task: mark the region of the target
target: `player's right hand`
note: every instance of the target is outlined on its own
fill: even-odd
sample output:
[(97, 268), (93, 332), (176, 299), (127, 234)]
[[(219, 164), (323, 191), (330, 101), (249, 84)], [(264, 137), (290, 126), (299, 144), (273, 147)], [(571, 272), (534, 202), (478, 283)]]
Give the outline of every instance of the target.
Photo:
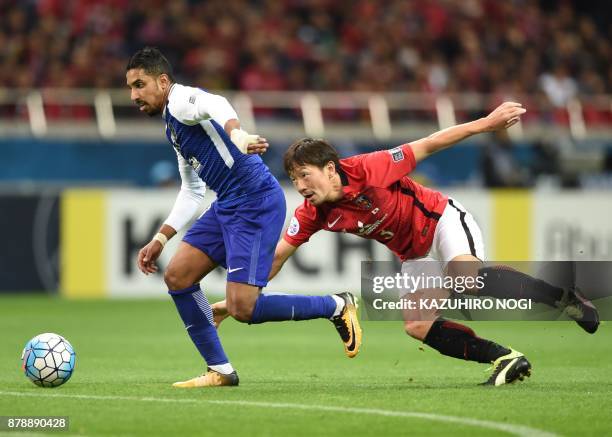
[(138, 268), (146, 275), (157, 272), (158, 268), (156, 262), (162, 251), (163, 247), (160, 242), (156, 240), (153, 240), (150, 242), (139, 251), (137, 260)]
[(487, 132), (494, 131), (502, 129), (506, 129), (517, 123), (522, 115), (526, 112), (526, 109), (522, 107), (522, 104), (515, 102), (504, 102), (483, 119), (485, 123), (482, 131)]

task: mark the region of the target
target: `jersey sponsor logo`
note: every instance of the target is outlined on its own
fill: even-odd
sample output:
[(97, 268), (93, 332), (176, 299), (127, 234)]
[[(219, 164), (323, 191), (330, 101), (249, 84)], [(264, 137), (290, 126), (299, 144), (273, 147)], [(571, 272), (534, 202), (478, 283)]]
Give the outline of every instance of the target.
[(189, 103), (194, 104), (195, 104), (196, 99), (196, 95), (191, 95), (189, 98)]
[(342, 215), (338, 216), (333, 222), (328, 222), (327, 224), (330, 229), (341, 219)]
[(287, 230), (287, 234), (292, 237), (296, 235), (299, 231), (300, 228), (299, 223), (296, 217), (294, 215), (290, 221), (290, 222), (289, 226)]
[(389, 152), (391, 155), (393, 162), (398, 162), (403, 160), (404, 158), (404, 154), (401, 148), (402, 147), (399, 147), (389, 150)]
[(369, 210), (372, 208), (372, 202), (368, 197), (363, 194), (361, 194), (355, 198), (354, 202), (358, 207), (362, 209)]
[(359, 229), (357, 234), (361, 236), (365, 235), (369, 235), (377, 229), (380, 225), (386, 218), (388, 214), (385, 214), (382, 218), (370, 224), (364, 224), (363, 222), (359, 221), (357, 222)]

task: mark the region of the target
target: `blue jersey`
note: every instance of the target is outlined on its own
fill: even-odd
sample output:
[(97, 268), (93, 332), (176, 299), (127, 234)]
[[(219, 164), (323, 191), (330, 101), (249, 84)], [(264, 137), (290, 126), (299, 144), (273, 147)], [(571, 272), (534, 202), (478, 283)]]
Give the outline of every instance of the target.
[(267, 167), (258, 155), (243, 154), (231, 140), (221, 125), (207, 114), (211, 113), (205, 107), (215, 103), (208, 98), (217, 97), (200, 89), (174, 84), (168, 99), (168, 103), (164, 111), (164, 117), (166, 124), (166, 136), (177, 152), (181, 156), (188, 162), (200, 178), (216, 193), (219, 204), (225, 207), (236, 205), (246, 198), (253, 199), (263, 196), (271, 190), (278, 187), (278, 183)]

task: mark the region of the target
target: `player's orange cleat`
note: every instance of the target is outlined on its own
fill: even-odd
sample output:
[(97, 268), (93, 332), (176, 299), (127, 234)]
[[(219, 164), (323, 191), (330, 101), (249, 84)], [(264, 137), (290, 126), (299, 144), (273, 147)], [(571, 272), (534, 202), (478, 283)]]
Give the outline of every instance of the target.
[(236, 371), (226, 375), (217, 372), (209, 368), (205, 374), (186, 381), (175, 382), (172, 386), (180, 388), (197, 388), (204, 387), (227, 386), (239, 386), (239, 378)]
[(362, 340), (362, 333), (357, 314), (357, 307), (358, 309), (357, 299), (353, 294), (347, 292), (336, 295), (345, 301), (345, 305), (341, 313), (337, 316), (330, 318), (340, 336), (343, 342), (346, 355), (350, 358), (355, 357), (359, 352)]

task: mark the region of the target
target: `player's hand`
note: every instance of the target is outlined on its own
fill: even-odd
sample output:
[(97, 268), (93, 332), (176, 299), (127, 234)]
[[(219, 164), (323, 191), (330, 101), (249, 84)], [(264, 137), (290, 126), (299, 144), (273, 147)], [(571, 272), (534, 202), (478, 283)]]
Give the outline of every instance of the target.
[(242, 129), (233, 129), (230, 134), (230, 137), (232, 141), (238, 148), (241, 152), (246, 154), (263, 153), (267, 150), (268, 144), (266, 139), (254, 134), (250, 134)]
[(158, 268), (156, 262), (162, 251), (163, 247), (160, 242), (156, 240), (153, 240), (150, 242), (139, 251), (137, 260), (138, 268), (146, 275), (157, 272)]
[(257, 142), (249, 143), (247, 146), (247, 154), (262, 154), (266, 152), (269, 147), (269, 145), (267, 141), (267, 139), (260, 137), (259, 136)]
[(226, 301), (224, 300), (211, 305), (213, 313), (214, 326), (218, 329), (222, 321), (230, 315), (227, 309)]
[(484, 132), (497, 131), (495, 130), (506, 129), (514, 125), (520, 120), (520, 116), (526, 112), (526, 109), (522, 107), (522, 104), (514, 102), (504, 102), (483, 119), (484, 123), (482, 130)]

